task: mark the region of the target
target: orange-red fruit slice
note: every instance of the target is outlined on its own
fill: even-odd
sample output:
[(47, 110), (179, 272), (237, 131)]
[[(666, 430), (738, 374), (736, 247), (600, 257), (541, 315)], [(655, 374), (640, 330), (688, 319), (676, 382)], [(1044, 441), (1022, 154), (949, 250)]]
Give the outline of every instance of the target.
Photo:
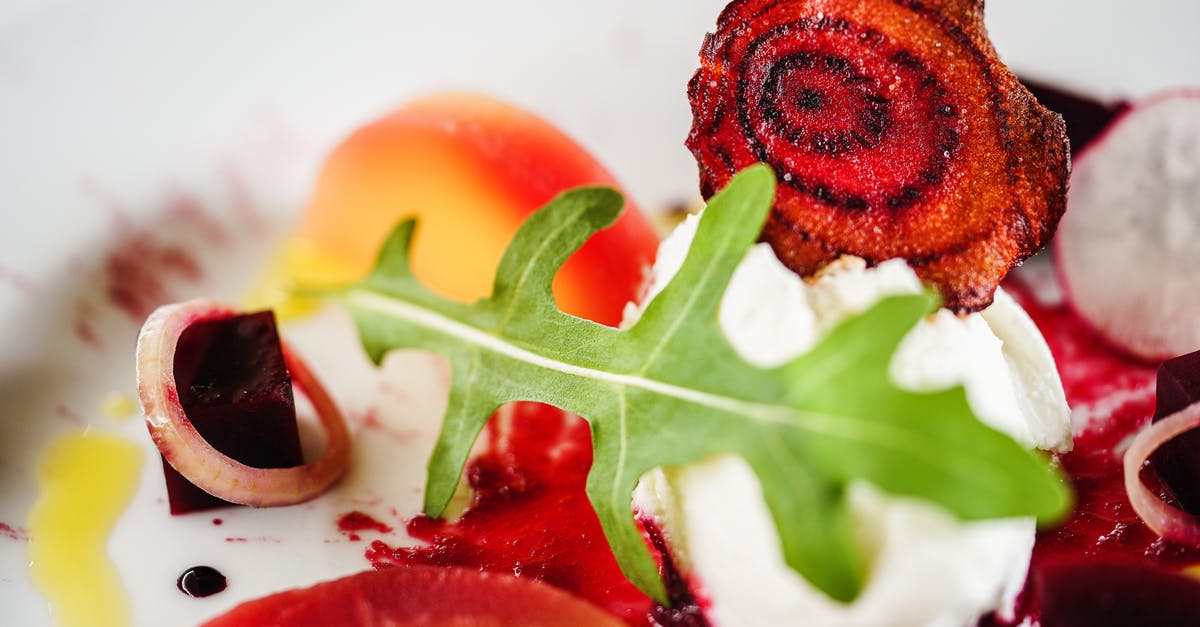
[[(489, 295), (499, 259), (524, 218), (562, 191), (581, 185), (604, 185), (621, 189), (616, 180), (598, 161), (566, 135), (536, 115), (485, 95), (444, 92), (413, 101), (355, 131), (332, 153), (322, 171), (311, 203), (296, 236), (341, 282), (366, 274), (387, 234), (402, 218), (417, 217), (420, 222), (413, 253), (413, 271), (422, 282), (443, 295), (469, 302)], [(625, 211), (613, 226), (596, 234), (564, 265), (553, 285), (559, 307), (568, 313), (613, 326), (620, 322), (625, 304), (637, 298), (659, 243), (653, 226), (627, 198)]]
[(365, 572), (302, 589), (289, 590), (241, 604), (229, 612), (206, 623), (204, 627), (355, 627), (394, 626), (498, 627), (514, 625), (554, 627), (621, 627), (624, 623), (566, 592), (532, 579), (470, 569), (412, 566)]
[(785, 264), (800, 274), (811, 274), (842, 254), (854, 254), (874, 263), (897, 257), (907, 259), (921, 278), (938, 286), (948, 307), (964, 311), (981, 309), (991, 302), (996, 286), (1012, 267), (1039, 249), (1051, 235), (1064, 210), (1068, 170), (1068, 146), (1062, 118), (1040, 106), (998, 58), (984, 31), (981, 0), (735, 0), (725, 9), (701, 50), (701, 66), (688, 87), (695, 119), (687, 143), (699, 162), (702, 192), (707, 196), (722, 188), (737, 171), (757, 161), (772, 165), (781, 181), (775, 207), (762, 233)]

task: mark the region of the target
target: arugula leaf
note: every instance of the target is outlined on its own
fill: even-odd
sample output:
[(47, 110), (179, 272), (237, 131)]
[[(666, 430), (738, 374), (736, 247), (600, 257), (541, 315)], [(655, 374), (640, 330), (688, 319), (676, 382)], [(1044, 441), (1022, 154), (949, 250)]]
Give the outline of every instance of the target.
[(630, 498), (638, 478), (655, 467), (685, 464), (728, 451), (744, 458), (758, 476), (789, 565), (836, 600), (849, 601), (861, 590), (865, 565), (854, 544), (845, 499), (847, 483), (862, 478), (891, 493), (925, 498), (964, 519), (1023, 516), (1051, 519), (1064, 514), (1070, 497), (1059, 474), (1042, 458), (974, 418), (961, 387), (925, 395), (897, 389), (888, 378), (889, 361), (901, 339), (936, 303), (929, 294), (889, 298), (837, 328), (812, 351), (778, 368), (760, 369), (739, 358), (719, 329), (716, 312), (733, 271), (757, 237), (775, 196), (772, 171), (760, 164), (741, 173), (709, 203), (683, 267), (631, 329), (618, 330), (564, 314), (555, 305), (550, 286), (559, 267), (591, 234), (616, 220), (624, 200), (612, 189), (582, 188), (563, 193), (525, 221), (501, 260), (491, 296), (468, 306), (433, 295), (412, 276), (408, 259), (415, 223), (401, 223), (387, 241), (371, 276), (339, 294), (355, 320), (367, 351), (376, 362), (393, 347), (423, 348), (445, 354), (452, 366), (452, 386), (442, 429), (431, 459), (425, 497), (425, 513), (439, 517), (452, 496), (475, 439), (491, 414), (503, 403), (522, 399), (549, 403), (589, 419), (595, 452), (586, 490), (622, 570), (634, 584), (661, 602), (667, 600), (658, 570), (634, 521)]

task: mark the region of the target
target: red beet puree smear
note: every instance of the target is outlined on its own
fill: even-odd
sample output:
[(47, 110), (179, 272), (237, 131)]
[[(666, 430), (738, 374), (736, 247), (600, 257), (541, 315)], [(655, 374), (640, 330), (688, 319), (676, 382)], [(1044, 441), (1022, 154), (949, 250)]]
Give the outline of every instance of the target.
[[(473, 503), (456, 522), (417, 517), (407, 524), (408, 534), (428, 545), (419, 547), (392, 547), (381, 541), (372, 542), (365, 555), (377, 569), (406, 564), (473, 567), (538, 579), (576, 594), (633, 625), (706, 625), (702, 610), (668, 557), (663, 565), (672, 608), (658, 606), (625, 579), (605, 541), (601, 527), (585, 493), (586, 476), (592, 461), (591, 439), (586, 421), (549, 406), (532, 403), (514, 403), (498, 411), (481, 437), (485, 449), (470, 462), (466, 475), (474, 494)], [(656, 528), (646, 528), (648, 541), (661, 551), (663, 544)]]
[[(1200, 583), (1177, 573), (1183, 568), (1200, 562), (1200, 549), (1164, 541), (1144, 525), (1131, 506), (1124, 487), (1121, 459), (1130, 437), (1150, 421), (1155, 411), (1155, 365), (1134, 360), (1109, 347), (1066, 303), (1042, 304), (1020, 281), (1010, 280), (1005, 287), (1019, 300), (1042, 331), (1055, 358), (1073, 414), (1074, 450), (1058, 457), (1076, 492), (1075, 509), (1061, 525), (1038, 532), (1026, 588), (1018, 602), (1017, 615), (1013, 623), (990, 618), (983, 624), (1020, 624), (1025, 618), (1041, 619), (1043, 627), (1083, 624), (1084, 616), (1102, 613), (1109, 625), (1170, 624), (1183, 594), (1189, 597), (1182, 606), (1200, 608)], [(1123, 622), (1128, 615), (1135, 622)]]
[(338, 530), (345, 535), (352, 541), (358, 541), (362, 538), (359, 532), (370, 531), (381, 533), (389, 533), (393, 531), (392, 527), (360, 511), (355, 510), (346, 513), (339, 517), (336, 522)]

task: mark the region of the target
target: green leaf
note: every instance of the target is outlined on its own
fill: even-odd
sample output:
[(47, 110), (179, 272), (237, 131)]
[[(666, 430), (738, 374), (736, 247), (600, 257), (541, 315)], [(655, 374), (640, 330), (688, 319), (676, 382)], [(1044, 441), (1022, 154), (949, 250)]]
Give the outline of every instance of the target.
[(424, 348), (444, 354), (452, 364), (452, 386), (442, 430), (429, 465), (424, 508), (430, 516), (440, 516), (453, 494), (473, 443), (494, 409), (509, 401), (534, 399), (578, 414), (590, 421), (595, 454), (586, 489), (622, 570), (633, 583), (659, 601), (667, 601), (659, 572), (634, 521), (630, 498), (638, 478), (655, 467), (686, 464), (723, 452), (742, 456), (758, 476), (789, 565), (836, 600), (851, 601), (861, 590), (865, 566), (855, 546), (844, 497), (848, 482), (864, 479), (891, 493), (924, 498), (967, 520), (1025, 515), (1054, 520), (1066, 511), (1070, 499), (1063, 479), (1045, 460), (974, 417), (961, 388), (926, 395), (895, 388), (887, 376), (890, 360), (903, 336), (937, 304), (930, 294), (891, 297), (835, 329), (812, 351), (776, 369), (760, 369), (739, 358), (719, 329), (716, 313), (730, 276), (758, 235), (772, 203), (776, 181), (767, 166), (754, 166), (739, 174), (707, 207), (684, 265), (631, 329), (617, 330), (564, 314), (555, 305), (550, 285), (561, 264), (595, 232), (613, 222), (623, 201), (612, 189), (586, 188), (565, 192), (529, 218), (517, 233), (498, 268), (492, 295), (468, 306), (433, 295), (412, 276), (408, 260), (415, 223), (403, 222), (385, 244), (375, 271), (360, 284), (344, 290), (339, 297), (353, 315), (368, 353), (376, 360), (393, 348)]

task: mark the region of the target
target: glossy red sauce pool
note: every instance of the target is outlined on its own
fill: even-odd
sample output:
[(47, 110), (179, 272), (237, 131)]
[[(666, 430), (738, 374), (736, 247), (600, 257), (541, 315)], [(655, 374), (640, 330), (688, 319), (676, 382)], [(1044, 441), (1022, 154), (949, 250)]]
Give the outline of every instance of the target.
[[(420, 516), (407, 524), (408, 535), (427, 544), (419, 547), (393, 547), (381, 541), (372, 542), (366, 556), (377, 569), (402, 564), (466, 566), (536, 578), (576, 594), (634, 625), (706, 625), (702, 610), (669, 560), (663, 565), (673, 608), (659, 607), (625, 579), (605, 541), (600, 524), (585, 495), (586, 476), (592, 462), (591, 439), (586, 421), (551, 407), (530, 403), (515, 403), (499, 411), (481, 437), (485, 447), (469, 464), (466, 476), (474, 492), (473, 501), (458, 520), (449, 522)], [(647, 529), (648, 542), (661, 548), (662, 543), (656, 529)]]

